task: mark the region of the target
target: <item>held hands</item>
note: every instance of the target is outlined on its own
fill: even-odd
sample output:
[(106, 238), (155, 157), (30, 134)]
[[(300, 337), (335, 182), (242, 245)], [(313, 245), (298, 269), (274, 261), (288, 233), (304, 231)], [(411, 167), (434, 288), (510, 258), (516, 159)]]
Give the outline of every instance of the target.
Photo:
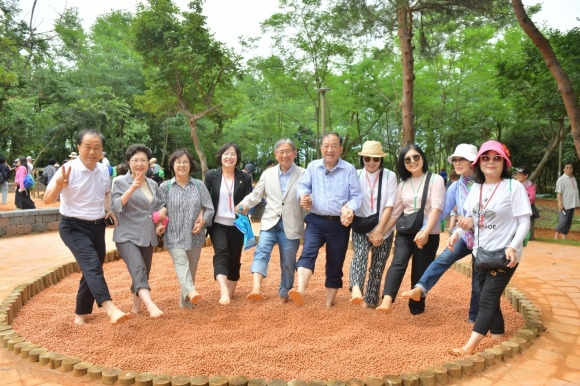
[(194, 225), (192, 232), (192, 233), (196, 235), (200, 233), (203, 229), (206, 223), (203, 218), (204, 217), (198, 217), (195, 222)]
[(156, 226), (156, 234), (160, 236), (163, 235), (166, 229), (166, 226), (160, 223)]
[(249, 208), (241, 204), (240, 203), (237, 207), (237, 212), (247, 216)]
[(378, 247), (382, 244), (383, 240), (383, 236), (382, 232), (381, 232), (375, 228), (368, 236), (369, 240), (373, 245), (373, 246)]
[(301, 208), (305, 210), (310, 211), (312, 206), (312, 199), (309, 194), (304, 194), (300, 196), (300, 200), (299, 203)]
[(416, 235), (414, 239), (414, 241), (419, 249), (423, 249), (424, 245), (428, 242), (429, 234), (425, 232), (423, 231), (425, 230), (420, 230)]
[[(110, 211), (108, 211), (105, 216), (105, 220), (108, 226), (115, 227), (118, 225), (118, 221), (114, 212)], [(110, 224), (111, 219), (113, 222), (113, 224)]]
[(352, 222), (354, 218), (354, 211), (346, 206), (345, 204), (341, 209), (341, 214), (340, 218), (341, 220), (341, 224), (346, 227), (348, 227)]
[(458, 217), (457, 224), (457, 226), (465, 230), (468, 230), (473, 229), (474, 225), (473, 218), (471, 217)]

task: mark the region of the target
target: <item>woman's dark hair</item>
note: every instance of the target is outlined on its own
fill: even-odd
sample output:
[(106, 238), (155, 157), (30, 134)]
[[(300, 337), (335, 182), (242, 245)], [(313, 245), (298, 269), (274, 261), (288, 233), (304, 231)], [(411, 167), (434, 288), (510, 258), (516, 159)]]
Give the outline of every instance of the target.
[(6, 162), (6, 158), (2, 156), (0, 156), (0, 164), (4, 164)]
[(174, 171), (174, 164), (178, 158), (179, 158), (185, 154), (187, 157), (190, 164), (190, 173), (195, 172), (196, 170), (196, 162), (194, 161), (192, 153), (187, 149), (185, 148), (180, 148), (182, 149), (178, 149), (171, 153), (169, 157), (168, 162), (169, 167), (172, 172)]
[(218, 150), (216, 156), (216, 160), (221, 167), (222, 163), (222, 157), (226, 150), (232, 147), (234, 148), (237, 156), (237, 158), (235, 166), (237, 168), (241, 162), (241, 156), (242, 158), (241, 152), (238, 146), (233, 142), (228, 142), (221, 146)]
[(77, 140), (76, 144), (81, 146), (82, 140), (83, 140), (85, 136), (96, 136), (100, 138), (102, 145), (103, 149), (105, 146), (105, 138), (102, 133), (99, 132), (95, 130), (89, 129), (84, 129), (79, 132), (77, 136)]
[(122, 163), (116, 166), (117, 176), (125, 175), (128, 173), (129, 169), (128, 165), (126, 163)]
[(24, 166), (27, 167), (27, 161), (26, 157), (22, 156), (21, 156), (17, 158), (20, 162), (20, 166)]
[[(473, 174), (472, 178), (474, 182), (481, 184), (485, 183), (485, 176), (481, 170), (480, 166), (480, 159), (478, 158), (474, 167)], [(502, 156), (503, 165), (503, 169), (501, 175), (501, 179), (511, 179), (512, 175), (509, 171), (507, 167), (507, 162)], [(488, 152), (484, 153), (485, 154)]]
[(48, 161), (48, 165), (55, 165), (57, 163), (56, 159), (52, 158), (51, 157)]
[(404, 160), (406, 153), (412, 149), (418, 152), (421, 157), (423, 161), (423, 165), (422, 170), (425, 174), (428, 170), (428, 162), (426, 156), (422, 150), (419, 146), (414, 144), (410, 144), (401, 148), (398, 158), (398, 171), (400, 178), (404, 181), (411, 177), (413, 175), (407, 169)]
[(150, 148), (142, 144), (133, 144), (128, 147), (125, 153), (125, 158), (127, 165), (130, 161), (130, 160), (136, 153), (141, 152), (145, 153), (148, 161), (152, 158), (152, 152)]
[[(361, 168), (365, 169), (364, 168), (364, 157), (367, 157), (365, 156), (360, 156), (360, 162)], [(380, 161), (379, 168), (380, 169), (383, 167), (384, 159), (383, 157), (380, 157)]]

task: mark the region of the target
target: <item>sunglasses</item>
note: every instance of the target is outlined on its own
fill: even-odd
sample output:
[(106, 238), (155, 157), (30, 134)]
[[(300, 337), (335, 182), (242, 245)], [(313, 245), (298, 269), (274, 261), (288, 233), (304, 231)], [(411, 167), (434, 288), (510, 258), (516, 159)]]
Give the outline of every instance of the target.
[(461, 157), (462, 158), (452, 158), (451, 161), (452, 163), (456, 163), (466, 161), (466, 159)]
[(380, 162), (381, 158), (377, 157), (370, 157), (366, 156), (363, 158), (364, 162), (370, 162), (371, 160), (375, 162)]
[(416, 154), (411, 157), (408, 157), (404, 158), (404, 162), (405, 164), (409, 164), (414, 161), (416, 162), (420, 160), (421, 158), (422, 157), (418, 154)]
[(493, 162), (499, 162), (503, 160), (503, 157), (500, 155), (494, 155), (493, 157), (488, 155), (483, 155), (481, 156), (480, 157), (481, 161), (487, 163), (493, 160)]

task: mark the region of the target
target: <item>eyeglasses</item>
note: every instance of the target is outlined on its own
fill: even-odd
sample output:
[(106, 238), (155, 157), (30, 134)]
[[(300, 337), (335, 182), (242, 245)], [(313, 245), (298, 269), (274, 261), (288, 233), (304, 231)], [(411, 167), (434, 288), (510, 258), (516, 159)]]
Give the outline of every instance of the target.
[(409, 164), (414, 161), (416, 162), (420, 160), (421, 158), (422, 157), (418, 154), (416, 154), (411, 157), (408, 157), (404, 158), (404, 162), (405, 164)]
[(364, 162), (370, 162), (371, 160), (375, 162), (380, 162), (381, 158), (377, 157), (370, 157), (366, 156), (363, 158)]
[(493, 161), (494, 162), (498, 162), (502, 161), (503, 157), (500, 155), (488, 156), (490, 155), (481, 155), (480, 158), (482, 162), (489, 163), (492, 159)]
[(175, 164), (180, 165), (188, 165), (190, 164), (189, 161), (176, 161)]
[(284, 156), (292, 154), (294, 152), (293, 148), (292, 150), (276, 150), (276, 153), (281, 155)]
[(130, 162), (134, 164), (141, 164), (145, 163), (148, 164), (149, 162), (149, 160), (145, 159), (131, 159)]
[(452, 163), (456, 163), (460, 162), (467, 161), (466, 159), (461, 157), (462, 158), (452, 158), (451, 161)]

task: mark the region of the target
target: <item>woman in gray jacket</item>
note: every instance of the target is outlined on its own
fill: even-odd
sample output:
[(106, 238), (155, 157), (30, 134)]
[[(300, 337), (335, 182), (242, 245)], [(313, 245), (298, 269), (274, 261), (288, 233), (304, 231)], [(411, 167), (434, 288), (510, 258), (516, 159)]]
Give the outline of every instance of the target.
[(163, 313), (152, 300), (148, 280), (151, 268), (153, 251), (158, 242), (155, 227), (152, 218), (153, 212), (162, 208), (164, 204), (157, 199), (157, 183), (146, 177), (152, 152), (149, 148), (141, 144), (134, 144), (129, 147), (125, 154), (126, 162), (129, 166), (131, 172), (116, 181), (112, 194), (113, 206), (118, 222), (114, 232), (113, 239), (121, 256), (126, 264), (132, 279), (131, 292), (133, 293), (132, 310), (137, 315), (143, 302), (151, 317), (160, 317)]

